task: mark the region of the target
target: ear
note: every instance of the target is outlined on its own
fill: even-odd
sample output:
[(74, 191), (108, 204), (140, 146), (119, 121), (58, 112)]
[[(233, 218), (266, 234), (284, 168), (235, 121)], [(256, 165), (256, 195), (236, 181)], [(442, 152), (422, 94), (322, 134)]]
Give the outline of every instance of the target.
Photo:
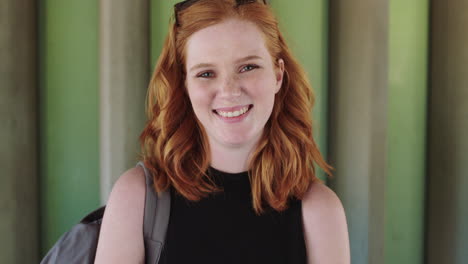
[(283, 59), (278, 59), (277, 64), (277, 65), (275, 68), (275, 78), (276, 82), (275, 93), (279, 92), (279, 91), (281, 88), (283, 82), (284, 70), (284, 63)]

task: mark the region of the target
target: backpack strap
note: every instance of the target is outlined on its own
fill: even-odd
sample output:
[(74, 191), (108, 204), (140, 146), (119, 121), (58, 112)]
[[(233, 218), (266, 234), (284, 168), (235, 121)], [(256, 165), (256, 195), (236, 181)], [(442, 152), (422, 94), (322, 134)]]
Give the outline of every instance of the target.
[(146, 188), (145, 207), (144, 216), (143, 231), (145, 242), (145, 253), (146, 263), (154, 264), (158, 263), (164, 244), (170, 213), (170, 192), (166, 191), (161, 193), (156, 194), (153, 184), (153, 177), (142, 161), (139, 161), (136, 166), (140, 166), (144, 169), (146, 182)]

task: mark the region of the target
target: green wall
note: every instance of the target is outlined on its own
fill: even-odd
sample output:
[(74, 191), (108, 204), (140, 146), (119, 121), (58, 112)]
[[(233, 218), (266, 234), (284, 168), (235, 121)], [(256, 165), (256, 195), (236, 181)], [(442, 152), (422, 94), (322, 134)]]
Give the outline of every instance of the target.
[[(404, 1), (400, 0), (384, 1), (377, 4), (367, 1), (367, 5), (380, 7), (376, 10), (348, 2), (332, 1), (334, 9), (324, 0), (298, 0), (292, 1), (270, 0), (279, 18), (280, 25), (292, 50), (307, 71), (316, 95), (316, 104), (313, 110), (315, 125), (315, 136), (325, 158), (331, 144), (340, 144), (342, 152), (351, 151), (342, 169), (350, 177), (340, 187), (346, 195), (339, 196), (347, 207), (348, 225), (355, 235), (351, 237), (351, 244), (354, 249), (353, 263), (368, 263), (371, 253), (379, 256), (383, 250), (385, 263), (415, 264), (424, 262), (425, 224), (431, 221), (425, 211), (426, 170), (428, 110), (441, 109), (449, 116), (448, 104), (431, 106), (427, 104), (428, 93), (429, 37), (429, 0)], [(40, 136), (40, 176), (41, 246), (43, 255), (58, 238), (89, 211), (99, 206), (99, 32), (99, 1), (44, 0), (39, 3), (39, 16)], [(328, 106), (330, 84), (329, 75), (338, 70), (346, 70), (347, 78), (342, 93), (346, 91), (348, 103), (366, 97), (373, 108), (365, 108), (362, 115), (376, 115), (375, 109), (387, 109), (384, 140), (376, 142), (365, 136), (344, 142), (332, 139), (333, 133), (348, 134), (349, 130), (335, 131), (327, 129), (332, 114), (343, 107), (343, 101)], [(176, 0), (150, 0), (150, 54), (152, 71), (161, 50)], [(365, 178), (358, 169), (373, 165), (360, 162), (370, 142), (386, 148), (382, 153), (372, 153), (386, 156), (386, 163), (381, 166), (385, 175), (369, 173), (369, 178)], [(366, 70), (372, 71), (372, 67), (389, 69), (387, 87), (376, 87), (360, 93), (345, 90), (354, 85), (359, 90), (359, 79), (365, 83), (376, 77), (371, 74), (357, 76), (355, 71), (366, 62)], [(373, 218), (360, 208), (369, 207), (373, 202), (380, 203), (385, 220), (384, 228), (371, 229)], [(339, 59), (340, 64), (328, 69), (332, 55), (343, 58), (342, 50), (332, 50), (340, 40), (350, 59)], [(456, 251), (460, 259), (467, 257), (461, 249), (466, 237), (466, 229), (458, 228), (463, 231), (453, 235), (458, 241)], [(363, 31), (371, 29), (388, 36), (388, 40), (368, 44), (372, 39)], [(467, 185), (460, 181), (458, 185), (448, 184), (447, 188), (456, 189), (457, 201), (467, 200), (460, 189)], [(386, 106), (378, 107), (371, 97), (380, 92), (386, 92)], [(384, 177), (385, 195), (376, 194), (374, 179)], [(356, 22), (352, 25), (340, 24), (340, 29), (328, 22), (333, 14), (336, 23), (346, 18)], [(452, 204), (447, 197), (447, 205), (458, 208), (462, 215), (452, 219), (467, 219), (462, 203)], [(373, 248), (371, 238), (384, 238), (384, 248)], [(432, 193), (432, 207), (442, 207), (446, 203), (438, 204), (439, 193)], [(357, 8), (366, 17), (356, 17), (349, 13), (349, 7)], [(461, 176), (463, 169), (460, 161), (454, 168)], [(333, 44), (329, 39), (329, 32), (337, 31)], [(382, 23), (377, 26), (367, 24), (362, 20)], [(370, 119), (368, 132), (377, 125)], [(340, 119), (347, 123), (349, 117), (345, 113)], [(380, 53), (388, 44), (388, 54)], [(388, 20), (382, 15), (388, 8)], [(363, 40), (370, 49), (362, 48)], [(363, 106), (352, 106), (351, 111)], [(356, 124), (351, 124), (350, 130), (356, 128)], [(459, 59), (459, 71), (463, 62)], [(356, 41), (355, 35), (362, 37)], [(382, 80), (388, 77), (378, 76)], [(372, 163), (372, 157), (366, 157)], [(352, 52), (359, 49), (361, 53)]]
[(390, 2), (389, 47), (389, 69), (388, 136), (388, 164), (386, 198), (385, 253), (385, 263), (393, 263), (408, 264), (423, 263), (424, 231), (424, 211), (425, 177), (427, 109), (428, 83), (427, 79), (428, 65), (429, 0), (419, 0), (413, 1), (395, 0)]
[(43, 255), (59, 237), (89, 211), (99, 205), (99, 176), (98, 119), (99, 115), (98, 104), (98, 1), (90, 0), (75, 1), (51, 0), (43, 0), (40, 6), (39, 22), (40, 36), (40, 143), (41, 245)]

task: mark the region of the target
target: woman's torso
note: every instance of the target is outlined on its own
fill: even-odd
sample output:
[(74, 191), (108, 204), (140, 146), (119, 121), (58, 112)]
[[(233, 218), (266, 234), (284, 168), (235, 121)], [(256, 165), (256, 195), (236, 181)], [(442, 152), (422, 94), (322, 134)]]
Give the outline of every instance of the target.
[(165, 245), (161, 254), (160, 264), (201, 263), (205, 264), (216, 263), (270, 263), (306, 264), (307, 260), (302, 224), (301, 200), (291, 200), (289, 208), (281, 213), (270, 209), (264, 214), (257, 216), (252, 207), (250, 183), (246, 172), (234, 174), (229, 174), (210, 168), (209, 173), (213, 175), (215, 181), (220, 186), (224, 188), (224, 192), (214, 194), (197, 202), (191, 202), (171, 190), (171, 210)]

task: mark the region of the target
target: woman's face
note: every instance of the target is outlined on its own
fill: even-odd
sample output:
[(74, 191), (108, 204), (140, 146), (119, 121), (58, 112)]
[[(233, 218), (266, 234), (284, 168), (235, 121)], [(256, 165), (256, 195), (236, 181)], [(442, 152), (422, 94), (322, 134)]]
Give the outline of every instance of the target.
[(275, 94), (279, 91), (282, 83), (284, 64), (282, 60), (278, 61), (280, 67), (274, 67), (272, 57), (267, 49), (261, 32), (254, 23), (236, 19), (229, 19), (221, 23), (208, 27), (196, 32), (189, 38), (186, 48), (186, 86), (195, 114), (205, 129), (212, 149), (251, 147), (260, 139), (264, 127), (271, 114), (274, 103)]

